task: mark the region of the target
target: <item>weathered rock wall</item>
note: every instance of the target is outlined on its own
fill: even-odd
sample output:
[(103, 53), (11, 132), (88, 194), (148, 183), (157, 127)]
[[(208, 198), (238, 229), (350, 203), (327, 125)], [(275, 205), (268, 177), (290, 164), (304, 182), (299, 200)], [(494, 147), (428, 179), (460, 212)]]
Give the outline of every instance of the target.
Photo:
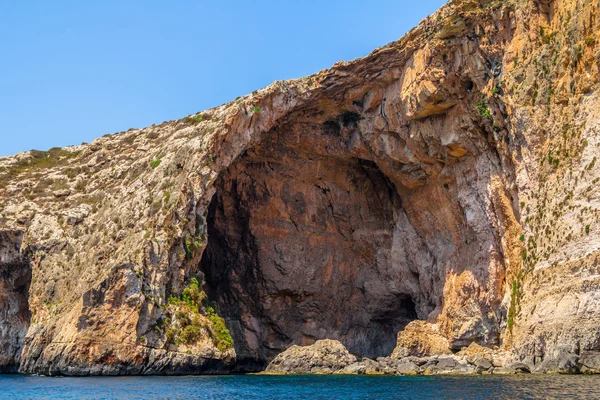
[[(599, 127), (598, 71), (600, 56), (597, 1), (494, 1), (454, 0), (399, 40), (366, 56), (299, 80), (276, 83), (226, 105), (178, 120), (101, 138), (90, 144), (0, 158), (0, 230), (24, 232), (21, 254), (26, 255), (33, 275), (27, 296), (31, 319), (21, 356), (20, 371), (53, 374), (215, 373), (228, 371), (237, 359), (240, 370), (260, 368), (291, 344), (310, 344), (319, 339), (338, 339), (353, 353), (372, 357), (391, 354), (401, 329), (400, 344), (418, 352), (445, 344), (454, 352), (474, 342), (487, 346), (500, 346), (531, 362), (599, 348), (597, 322), (599, 317), (597, 199)], [(233, 335), (233, 345), (219, 315)], [(434, 332), (434, 340), (417, 333)]]
[[(266, 144), (264, 148), (256, 149), (241, 158), (217, 181), (217, 193), (209, 210), (208, 221), (208, 245), (201, 265), (209, 285), (209, 297), (217, 299), (226, 317), (235, 323), (234, 331), (238, 340), (237, 354), (266, 360), (295, 343), (311, 343), (317, 338), (330, 337), (343, 340), (354, 353), (372, 356), (390, 354), (395, 345), (396, 333), (417, 316), (409, 285), (418, 287), (418, 278), (409, 283), (402, 279), (401, 275), (413, 276), (408, 271), (393, 267), (392, 250), (396, 226), (412, 231), (401, 208), (401, 200), (393, 185), (372, 162), (356, 158), (340, 159), (322, 157)], [(418, 301), (425, 301), (421, 295)]]
[[(501, 306), (508, 274), (516, 274), (520, 268), (519, 235), (512, 160), (500, 155), (504, 145), (496, 139), (496, 125), (473, 109), (482, 96), (479, 90), (495, 79), (485, 51), (497, 51), (504, 38), (484, 48), (478, 40), (462, 37), (431, 43), (411, 54), (397, 70), (390, 66), (376, 84), (347, 90), (335, 87), (325, 92), (325, 99), (288, 114), (257, 143), (252, 145), (216, 181), (217, 192), (208, 221), (208, 246), (202, 266), (214, 298), (218, 300), (236, 334), (237, 356), (268, 359), (292, 344), (308, 344), (323, 338), (337, 338), (356, 354), (373, 357), (391, 354), (396, 332), (413, 319), (439, 320), (453, 350), (475, 341), (489, 345), (499, 345), (507, 310)], [(498, 24), (509, 24), (508, 13), (502, 14)], [(416, 36), (428, 34), (425, 23)], [(357, 71), (337, 74), (352, 77)], [(498, 104), (498, 115), (506, 111)], [(515, 237), (503, 239), (508, 232)]]
[(30, 313), (28, 303), (29, 289), (31, 278), (31, 268), (26, 258), (20, 254), (22, 233), (17, 231), (0, 231), (0, 373), (7, 373), (18, 372), (23, 344), (30, 322)]
[[(491, 176), (500, 172), (500, 161), (485, 137), (485, 128), (474, 121), (471, 132), (442, 143), (438, 131), (460, 132), (460, 109), (423, 121), (408, 122), (406, 126), (393, 126), (390, 121), (381, 132), (374, 126), (381, 117), (381, 106), (369, 112), (364, 105), (353, 105), (353, 110), (313, 116), (314, 110), (303, 111), (272, 131), (262, 143), (248, 150), (216, 180), (217, 193), (208, 214), (208, 245), (203, 266), (211, 296), (234, 324), (238, 339), (237, 355), (268, 359), (294, 343), (308, 344), (320, 338), (340, 339), (353, 353), (372, 357), (389, 355), (395, 346), (397, 332), (412, 320), (434, 318), (443, 313), (456, 313), (452, 320), (462, 330), (453, 337), (452, 345), (458, 348), (475, 340), (498, 345), (501, 315), (498, 292), (505, 274), (501, 240), (495, 229), (502, 223), (490, 211), (493, 206), (492, 194), (505, 198), (499, 179)], [(459, 300), (472, 306), (466, 310), (462, 304), (444, 304), (444, 294), (461, 274), (459, 285), (465, 289)], [(468, 220), (464, 210), (473, 212)]]
[(566, 353), (580, 354), (586, 350), (597, 350), (599, 345), (598, 306), (600, 300), (598, 268), (599, 245), (598, 226), (598, 183), (600, 176), (595, 161), (599, 153), (600, 113), (598, 94), (598, 72), (600, 65), (598, 1), (539, 1), (516, 10), (517, 29), (503, 60), (505, 75), (502, 88), (507, 95), (504, 101), (513, 122), (516, 139), (509, 148), (516, 165), (516, 184), (520, 207), (520, 222), (524, 231), (522, 248), (523, 270), (512, 281), (513, 287), (504, 300), (510, 307), (506, 342), (520, 357), (534, 361), (557, 358)]

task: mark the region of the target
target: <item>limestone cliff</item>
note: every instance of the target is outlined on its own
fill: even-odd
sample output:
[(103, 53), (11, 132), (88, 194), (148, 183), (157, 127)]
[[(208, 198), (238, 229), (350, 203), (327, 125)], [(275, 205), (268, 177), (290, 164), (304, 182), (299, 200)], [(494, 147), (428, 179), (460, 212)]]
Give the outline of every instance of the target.
[(0, 373), (10, 373), (17, 372), (24, 340), (29, 324), (30, 313), (28, 307), (28, 290), (31, 279), (31, 268), (26, 258), (20, 254), (22, 236), (19, 232), (2, 231), (0, 235), (0, 344)]
[(90, 144), (0, 158), (0, 368), (47, 374), (136, 374), (215, 373), (261, 369), (279, 353), (293, 344), (306, 345), (321, 339), (337, 339), (357, 356), (390, 356), (399, 334), (401, 347), (457, 351), (472, 343), (511, 350), (517, 359), (535, 363), (566, 353), (600, 350), (599, 193), (600, 100), (598, 86), (600, 59), (598, 2), (578, 0), (454, 0), (403, 37), (361, 59), (340, 63), (311, 77), (276, 83), (225, 105), (178, 120), (103, 137)]

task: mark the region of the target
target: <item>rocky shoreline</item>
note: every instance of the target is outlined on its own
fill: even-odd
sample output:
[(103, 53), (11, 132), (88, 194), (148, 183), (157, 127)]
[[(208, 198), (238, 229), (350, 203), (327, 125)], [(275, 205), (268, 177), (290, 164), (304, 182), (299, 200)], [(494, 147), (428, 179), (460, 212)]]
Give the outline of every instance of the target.
[[(373, 359), (364, 357), (360, 358), (350, 353), (343, 344), (335, 340), (325, 339), (308, 346), (292, 346), (275, 357), (259, 375), (376, 375), (399, 376), (438, 376), (501, 375), (534, 374), (562, 374), (566, 375), (583, 374), (600, 374), (600, 352), (592, 351), (583, 351), (580, 355), (564, 352), (554, 357), (517, 359), (512, 353), (496, 348), (487, 348), (474, 343), (454, 354), (445, 352), (425, 355), (407, 355), (408, 349), (398, 346), (390, 356)], [(131, 375), (220, 375), (239, 374), (234, 361), (224, 363), (216, 359), (206, 359), (202, 362), (191, 362), (191, 358), (185, 362), (171, 360), (171, 369), (166, 362), (161, 364), (152, 361), (144, 368), (122, 365), (114, 365), (110, 368), (90, 365), (86, 368), (70, 368), (66, 365), (52, 369), (36, 370), (34, 374), (50, 376), (66, 375), (71, 376), (84, 376), (103, 375), (108, 376)], [(18, 372), (3, 370), (0, 374)]]
[(263, 374), (281, 375), (312, 374), (329, 375), (333, 374), (364, 375), (404, 375), (408, 376), (427, 375), (498, 375), (535, 374), (600, 374), (600, 352), (587, 351), (581, 354), (563, 353), (554, 358), (547, 358), (541, 361), (532, 359), (517, 361), (509, 353), (496, 349), (485, 348), (474, 343), (455, 354), (442, 354), (426, 356), (380, 357), (374, 360), (367, 358), (359, 359), (350, 353), (340, 342), (332, 340), (321, 340), (310, 346), (293, 346), (276, 357), (268, 366)]

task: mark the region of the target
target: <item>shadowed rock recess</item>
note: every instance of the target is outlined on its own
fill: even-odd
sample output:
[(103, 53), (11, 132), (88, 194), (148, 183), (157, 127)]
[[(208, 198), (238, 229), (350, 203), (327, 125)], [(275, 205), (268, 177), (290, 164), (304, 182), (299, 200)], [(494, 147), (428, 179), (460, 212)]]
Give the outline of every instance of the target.
[[(355, 365), (337, 364), (314, 371), (421, 373), (516, 371), (596, 372), (600, 370), (600, 265), (600, 185), (600, 106), (599, 91), (600, 43), (597, 1), (565, 0), (453, 0), (402, 38), (364, 57), (297, 80), (278, 82), (225, 105), (181, 119), (107, 136), (80, 146), (23, 153), (0, 159), (0, 370), (53, 375), (196, 374), (259, 371), (291, 345), (315, 345), (324, 355), (333, 339), (361, 360)], [(316, 352), (292, 348), (315, 366)], [(289, 370), (298, 363), (284, 357), (277, 360)]]
[(25, 257), (20, 255), (22, 236), (19, 232), (3, 231), (0, 235), (0, 345), (0, 373), (13, 373), (18, 371), (23, 342), (29, 326), (30, 318), (28, 303), (28, 292), (31, 279), (31, 268)]

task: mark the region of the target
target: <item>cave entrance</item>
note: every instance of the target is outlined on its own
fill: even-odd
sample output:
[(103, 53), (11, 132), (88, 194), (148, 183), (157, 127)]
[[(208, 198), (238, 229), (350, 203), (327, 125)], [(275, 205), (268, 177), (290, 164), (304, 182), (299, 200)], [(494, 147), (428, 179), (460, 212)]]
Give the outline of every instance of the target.
[(239, 363), (249, 370), (261, 368), (277, 354), (293, 344), (307, 345), (324, 338), (340, 340), (354, 355), (372, 357), (389, 356), (395, 347), (397, 333), (418, 316), (413, 298), (403, 286), (404, 271), (394, 264), (393, 247), (397, 240), (401, 200), (393, 186), (372, 162), (356, 159), (309, 157), (295, 150), (271, 148), (249, 152), (236, 161), (216, 182), (216, 192), (210, 205), (207, 219), (208, 241), (200, 266), (205, 275), (209, 297), (215, 300), (233, 336)]

